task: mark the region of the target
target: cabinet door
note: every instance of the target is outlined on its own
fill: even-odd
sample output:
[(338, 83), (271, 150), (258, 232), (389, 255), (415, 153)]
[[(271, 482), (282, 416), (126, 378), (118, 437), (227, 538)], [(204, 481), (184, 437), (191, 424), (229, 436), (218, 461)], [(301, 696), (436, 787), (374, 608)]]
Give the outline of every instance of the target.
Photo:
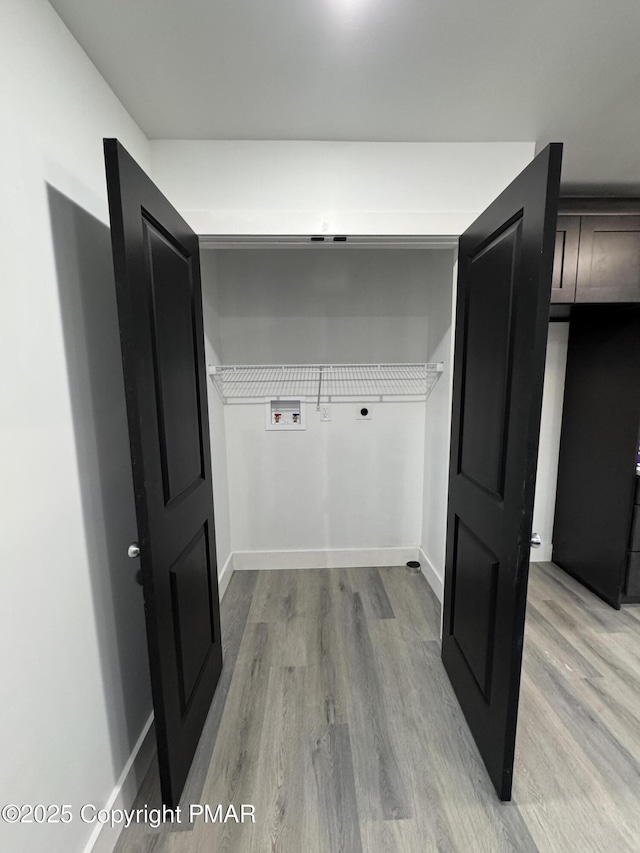
[(631, 552), (629, 555), (628, 570), (625, 591), (625, 602), (640, 602), (640, 552)]
[(571, 303), (575, 301), (578, 258), (578, 249), (580, 233), (580, 216), (558, 216), (556, 233), (551, 296), (551, 303)]
[(640, 552), (640, 506), (636, 505), (634, 508), (634, 513), (630, 541), (630, 551), (635, 552)]
[(576, 294), (576, 302), (583, 303), (610, 302), (640, 303), (640, 216), (630, 215), (613, 216), (582, 216)]
[(636, 487), (635, 463), (640, 419), (640, 349), (640, 306), (633, 308), (604, 305), (575, 305), (571, 315), (560, 443), (553, 543), (553, 562), (584, 584), (614, 607), (618, 607), (625, 580), (632, 524), (634, 492)]

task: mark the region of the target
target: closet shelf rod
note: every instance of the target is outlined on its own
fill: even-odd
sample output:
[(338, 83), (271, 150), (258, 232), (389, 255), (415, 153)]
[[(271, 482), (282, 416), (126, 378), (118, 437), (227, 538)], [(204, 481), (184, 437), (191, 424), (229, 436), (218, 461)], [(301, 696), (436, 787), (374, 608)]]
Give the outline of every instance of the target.
[(270, 397), (285, 398), (289, 396), (316, 397), (318, 411), (323, 396), (329, 399), (336, 397), (352, 398), (363, 397), (428, 397), (444, 368), (443, 363), (319, 364), (229, 365), (208, 366), (208, 370), (223, 401), (260, 401)]

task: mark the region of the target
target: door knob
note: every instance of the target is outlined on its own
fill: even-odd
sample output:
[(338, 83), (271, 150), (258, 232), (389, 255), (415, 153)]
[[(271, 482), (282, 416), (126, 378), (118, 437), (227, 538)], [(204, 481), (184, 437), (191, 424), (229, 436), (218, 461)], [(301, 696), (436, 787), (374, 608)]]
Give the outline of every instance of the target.
[(531, 537), (530, 544), (532, 548), (538, 548), (542, 545), (542, 540), (539, 534), (534, 532)]
[(127, 552), (128, 557), (133, 559), (139, 557), (140, 553), (140, 548), (137, 542), (134, 542), (129, 545)]

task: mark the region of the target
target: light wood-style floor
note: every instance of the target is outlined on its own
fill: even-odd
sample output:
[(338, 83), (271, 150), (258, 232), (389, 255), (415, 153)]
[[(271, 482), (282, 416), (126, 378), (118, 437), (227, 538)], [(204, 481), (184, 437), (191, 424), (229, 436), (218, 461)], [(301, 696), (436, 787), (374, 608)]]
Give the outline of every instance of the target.
[[(255, 804), (256, 824), (186, 824), (154, 830), (136, 824), (122, 833), (117, 850), (121, 853), (417, 853), (430, 850), (475, 853), (500, 851), (578, 853), (640, 851), (640, 607), (615, 612), (551, 564), (533, 564), (531, 572), (513, 802), (502, 805), (495, 796), (441, 664), (439, 653), (440, 606), (423, 577), (404, 568), (243, 572), (234, 575), (222, 604), (225, 668), (181, 803)], [(157, 768), (151, 768), (136, 805), (159, 805)]]

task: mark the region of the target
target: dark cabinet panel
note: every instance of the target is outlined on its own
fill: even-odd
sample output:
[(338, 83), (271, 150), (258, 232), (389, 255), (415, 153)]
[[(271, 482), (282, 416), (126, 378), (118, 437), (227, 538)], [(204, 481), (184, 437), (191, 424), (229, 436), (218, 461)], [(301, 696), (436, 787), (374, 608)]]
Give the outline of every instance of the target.
[(630, 545), (630, 550), (634, 552), (640, 552), (640, 506), (636, 505), (634, 508), (634, 515), (631, 534)]
[(551, 303), (573, 303), (575, 299), (580, 229), (580, 216), (559, 215), (557, 223), (552, 282)]
[(576, 303), (587, 303), (640, 302), (640, 215), (590, 215), (581, 217), (576, 296)]
[(625, 602), (636, 602), (640, 603), (640, 552), (629, 553), (628, 571), (625, 592)]
[[(640, 413), (640, 306), (575, 305), (571, 316), (559, 461), (553, 544), (553, 561), (616, 608), (629, 592), (629, 551), (633, 549), (632, 525), (637, 477), (635, 471)], [(634, 589), (640, 579), (633, 578)]]

